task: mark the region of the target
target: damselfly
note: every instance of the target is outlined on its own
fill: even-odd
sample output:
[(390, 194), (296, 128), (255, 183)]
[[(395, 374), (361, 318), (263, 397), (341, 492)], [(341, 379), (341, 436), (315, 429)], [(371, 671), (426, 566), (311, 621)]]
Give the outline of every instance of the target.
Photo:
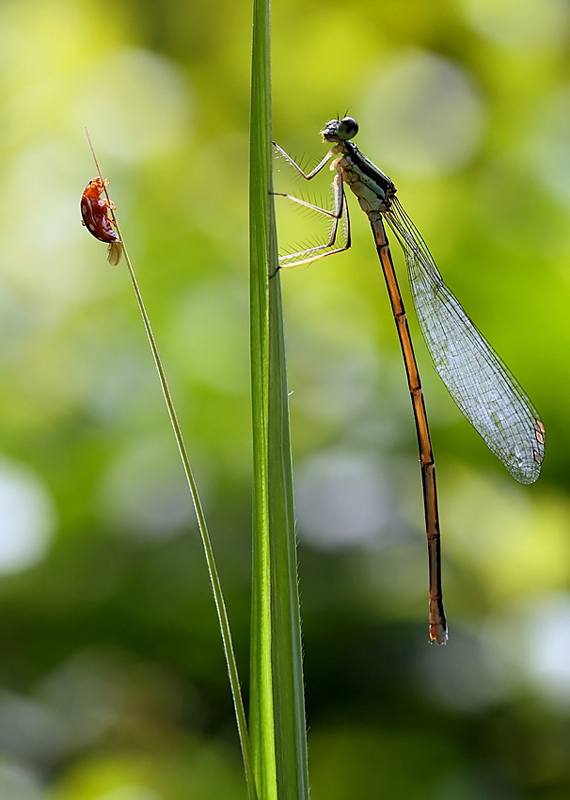
[[(331, 168), (334, 173), (334, 210), (327, 210), (287, 194), (275, 193), (332, 218), (332, 231), (326, 243), (291, 254), (280, 259), (280, 268), (297, 266), (346, 250), (351, 246), (349, 214), (344, 188), (345, 182), (357, 197), (370, 222), (388, 291), (402, 351), (416, 425), (422, 477), (429, 564), (429, 625), (431, 641), (444, 645), (448, 637), (442, 594), (439, 520), (434, 459), (421, 384), (404, 308), (384, 227), (385, 220), (402, 247), (407, 265), (412, 295), (420, 327), (436, 369), (457, 405), (491, 450), (503, 463), (516, 480), (524, 484), (531, 484), (538, 478), (545, 451), (545, 430), (536, 410), (510, 371), (471, 321), (454, 295), (445, 284), (424, 241), (396, 197), (396, 188), (390, 179), (357, 149), (351, 141), (358, 131), (358, 124), (352, 117), (329, 121), (321, 133), (324, 141), (334, 144), (321, 162), (307, 175), (284, 150), (274, 143), (277, 150), (307, 181), (316, 176), (334, 155)], [(346, 240), (343, 245), (336, 239), (341, 219), (345, 224)]]

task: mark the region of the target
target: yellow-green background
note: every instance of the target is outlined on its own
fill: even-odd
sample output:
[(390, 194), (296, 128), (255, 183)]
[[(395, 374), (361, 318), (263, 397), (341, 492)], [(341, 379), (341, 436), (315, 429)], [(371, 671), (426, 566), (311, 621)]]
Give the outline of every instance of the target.
[[(94, 170), (82, 128), (90, 128), (154, 324), (210, 523), (245, 682), (248, 664), (251, 484), (247, 271), (247, 153), (251, 8), (246, 2), (105, 2), (4, 0), (0, 6), (0, 792), (1, 800), (195, 800), (246, 797), (221, 645), (198, 536), (148, 349), (125, 271), (105, 263), (105, 247), (80, 227), (79, 198)], [(394, 327), (366, 219), (353, 208), (354, 249), (343, 256), (283, 274), (297, 504), (313, 800), (563, 800), (570, 796), (570, 522), (569, 476), (570, 282), (570, 6), (563, 0), (354, 0), (349, 3), (275, 0), (273, 11), (274, 136), (294, 155), (311, 165), (325, 153), (318, 134), (323, 122), (348, 110), (362, 124), (357, 143), (397, 183), (400, 197), (465, 307), (516, 374), (541, 412), (548, 440), (543, 476), (535, 487), (518, 486), (461, 417), (434, 374), (411, 312), (438, 465), (446, 595), (451, 637), (446, 649), (427, 645), (427, 575), (415, 433)], [(280, 204), (283, 244), (290, 249), (305, 238), (306, 215)], [(326, 201), (329, 177), (296, 191)], [(288, 180), (281, 160), (275, 182)]]

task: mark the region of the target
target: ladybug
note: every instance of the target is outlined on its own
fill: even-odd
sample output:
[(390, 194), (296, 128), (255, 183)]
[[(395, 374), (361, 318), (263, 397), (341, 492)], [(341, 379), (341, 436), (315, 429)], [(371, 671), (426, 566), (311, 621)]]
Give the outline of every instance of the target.
[(83, 193), (81, 201), (81, 212), (83, 219), (83, 224), (94, 237), (109, 244), (108, 257), (109, 262), (115, 265), (119, 263), (122, 253), (122, 245), (118, 234), (114, 227), (114, 221), (110, 211), (116, 207), (105, 197), (105, 187), (109, 182), (99, 176), (91, 180)]

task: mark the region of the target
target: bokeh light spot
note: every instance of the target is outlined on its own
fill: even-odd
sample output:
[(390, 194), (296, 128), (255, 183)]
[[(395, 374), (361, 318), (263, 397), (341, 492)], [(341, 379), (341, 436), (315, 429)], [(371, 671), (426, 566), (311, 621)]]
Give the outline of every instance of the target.
[(388, 527), (392, 512), (392, 507), (386, 478), (378, 463), (364, 454), (351, 454), (339, 452), (318, 453), (310, 459), (299, 472), (296, 507), (300, 532), (302, 536), (313, 544), (326, 549), (358, 544), (378, 542)]
[(464, 9), (471, 23), (483, 36), (503, 46), (515, 49), (530, 48), (534, 50), (563, 42), (567, 35), (570, 18), (570, 8), (566, 0), (463, 0)]
[(186, 124), (191, 105), (190, 89), (173, 62), (151, 52), (134, 48), (123, 48), (106, 56), (103, 60), (97, 59), (92, 68), (94, 74), (84, 76), (75, 109), (78, 125), (87, 126), (96, 139), (99, 152), (130, 162), (162, 154), (181, 141), (186, 132)]
[(164, 540), (176, 536), (189, 525), (193, 515), (190, 496), (174, 447), (163, 441), (150, 438), (136, 443), (113, 464), (106, 475), (102, 492), (102, 513), (134, 537), (143, 540)]
[(546, 97), (536, 113), (537, 125), (536, 131), (530, 142), (530, 151), (536, 165), (535, 174), (552, 195), (570, 206), (570, 88), (566, 87), (553, 91)]
[(47, 489), (39, 477), (26, 468), (4, 461), (0, 461), (0, 573), (11, 573), (26, 569), (34, 565), (44, 557), (53, 536), (55, 525), (55, 513), (53, 503)]
[(376, 151), (382, 154), (381, 167), (423, 177), (452, 172), (462, 167), (474, 156), (480, 140), (484, 113), (482, 101), (469, 76), (457, 63), (429, 52), (409, 51), (382, 70), (373, 80), (361, 100), (364, 111), (360, 118), (362, 133), (374, 138)]
[(489, 631), (497, 651), (509, 666), (520, 683), (532, 686), (545, 704), (554, 710), (564, 713), (570, 712), (570, 592), (551, 592), (530, 596), (510, 605), (499, 615), (490, 620)]
[(0, 797), (4, 800), (45, 800), (46, 796), (40, 787), (40, 783), (36, 776), (30, 771), (18, 765), (6, 762), (0, 763)]

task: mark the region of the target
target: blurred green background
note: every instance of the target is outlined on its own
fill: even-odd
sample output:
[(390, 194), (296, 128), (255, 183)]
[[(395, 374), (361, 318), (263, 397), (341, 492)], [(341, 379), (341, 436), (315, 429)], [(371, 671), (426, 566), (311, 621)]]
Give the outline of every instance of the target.
[[(0, 6), (0, 372), (0, 800), (182, 800), (246, 797), (219, 633), (193, 514), (148, 348), (125, 270), (107, 265), (104, 247), (80, 226), (79, 196), (95, 172), (82, 128), (90, 129), (148, 305), (208, 514), (245, 684), (248, 665), (251, 498), (251, 452), (248, 361), (247, 162), (251, 11), (248, 3), (3, 0)], [(568, 391), (570, 373), (570, 7), (566, 0), (394, 0), (339, 2), (275, 0), (273, 11), (274, 138), (307, 166), (325, 155), (318, 132), (327, 119), (347, 111), (361, 122), (357, 143), (397, 184), (401, 201), (421, 231), (449, 284), (532, 397), (547, 428), (547, 456), (538, 485), (518, 486), (464, 421), (433, 371), (409, 307), (438, 464), (446, 599), (451, 639), (446, 649), (427, 645), (427, 568), (414, 426), (395, 330), (367, 221), (353, 202), (354, 247), (349, 254), (282, 274), (294, 452), (313, 800), (509, 800), (570, 798), (570, 532)], [(281, 203), (278, 208), (283, 246), (292, 249), (305, 236), (306, 214)], [(327, 201), (329, 176), (316, 187), (296, 187), (307, 197)], [(289, 180), (283, 160), (277, 160), (276, 184)]]

